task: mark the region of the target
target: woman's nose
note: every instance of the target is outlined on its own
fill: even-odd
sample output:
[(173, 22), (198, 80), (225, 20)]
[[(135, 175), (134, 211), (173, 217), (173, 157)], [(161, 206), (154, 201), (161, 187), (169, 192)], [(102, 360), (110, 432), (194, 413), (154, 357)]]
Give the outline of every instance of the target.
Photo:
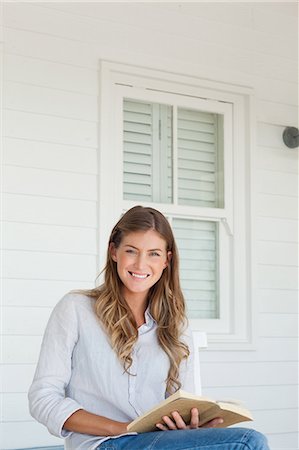
[(146, 263), (146, 256), (144, 254), (140, 253), (139, 253), (135, 261), (136, 270), (137, 269), (139, 269), (140, 270), (145, 267)]

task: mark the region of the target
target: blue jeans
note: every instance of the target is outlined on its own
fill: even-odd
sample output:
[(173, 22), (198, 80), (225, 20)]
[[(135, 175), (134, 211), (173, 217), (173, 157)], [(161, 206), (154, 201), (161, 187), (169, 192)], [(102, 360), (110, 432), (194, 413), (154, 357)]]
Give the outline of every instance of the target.
[(197, 429), (162, 431), (142, 433), (135, 435), (130, 435), (108, 440), (102, 443), (96, 450), (269, 450), (268, 444), (264, 435), (251, 429), (243, 428), (199, 428)]

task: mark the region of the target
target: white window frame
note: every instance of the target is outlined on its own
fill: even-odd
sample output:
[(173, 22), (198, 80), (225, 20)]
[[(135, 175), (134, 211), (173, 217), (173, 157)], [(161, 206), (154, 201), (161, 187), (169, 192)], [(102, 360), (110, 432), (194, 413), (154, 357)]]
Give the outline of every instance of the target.
[(225, 191), (224, 208), (200, 208), (200, 218), (197, 208), (180, 205), (178, 209), (175, 204), (164, 203), (162, 209), (161, 204), (151, 203), (147, 205), (161, 210), (166, 216), (198, 219), (203, 220), (215, 220), (219, 222), (219, 260), (229, 262), (222, 265), (219, 276), (219, 284), (221, 288), (220, 319), (202, 319), (190, 320), (191, 327), (194, 332), (204, 331), (208, 333), (209, 349), (252, 349), (254, 345), (254, 338), (252, 330), (253, 311), (250, 287), (250, 242), (249, 209), (250, 151), (252, 136), (252, 103), (253, 93), (251, 89), (133, 66), (109, 62), (101, 61), (100, 68), (99, 166), (99, 259), (100, 267), (104, 266), (108, 238), (112, 227), (119, 218), (122, 212), (140, 202), (123, 200), (123, 157), (122, 112), (123, 98), (130, 98), (160, 103), (174, 104), (177, 97), (177, 106), (204, 110), (225, 115), (224, 169)]

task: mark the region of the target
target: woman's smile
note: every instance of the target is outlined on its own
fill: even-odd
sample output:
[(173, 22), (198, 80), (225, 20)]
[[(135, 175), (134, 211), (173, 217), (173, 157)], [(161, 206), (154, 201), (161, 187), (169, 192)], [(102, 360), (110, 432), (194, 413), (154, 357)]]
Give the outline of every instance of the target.
[(139, 274), (135, 272), (130, 272), (129, 270), (129, 273), (132, 277), (143, 280), (147, 278), (147, 277), (151, 275), (147, 274)]

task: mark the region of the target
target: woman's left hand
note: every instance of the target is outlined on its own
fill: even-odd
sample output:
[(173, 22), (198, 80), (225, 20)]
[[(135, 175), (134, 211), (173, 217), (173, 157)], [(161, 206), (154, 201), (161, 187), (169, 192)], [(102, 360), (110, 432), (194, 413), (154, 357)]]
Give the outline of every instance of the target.
[[(190, 422), (187, 426), (183, 419), (177, 411), (172, 412), (171, 417), (167, 416), (163, 416), (162, 419), (164, 423), (156, 423), (156, 427), (164, 431), (168, 430), (189, 429), (194, 429), (199, 427), (199, 421), (200, 423), (198, 408), (191, 408), (191, 417)], [(223, 423), (223, 418), (216, 418), (206, 423), (201, 427), (206, 428), (215, 427), (218, 425)]]

